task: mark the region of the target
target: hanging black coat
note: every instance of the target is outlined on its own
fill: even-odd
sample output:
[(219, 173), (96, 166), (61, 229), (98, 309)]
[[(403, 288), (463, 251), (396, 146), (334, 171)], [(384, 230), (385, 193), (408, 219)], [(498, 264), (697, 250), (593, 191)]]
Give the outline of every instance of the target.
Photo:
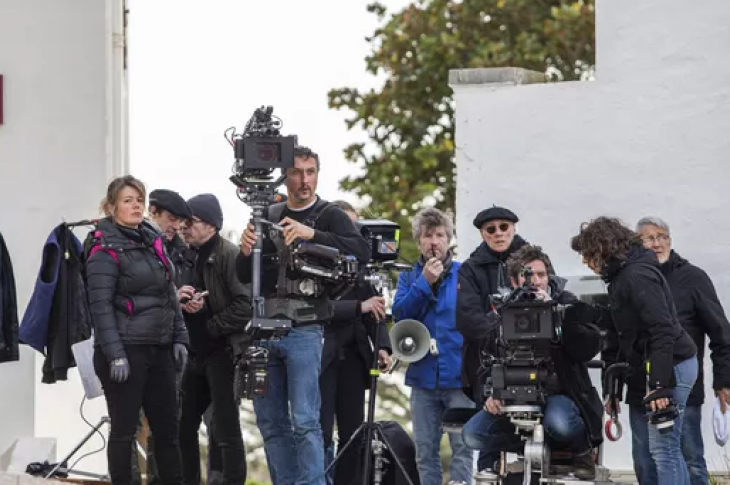
[(13, 269), (10, 256), (2, 234), (0, 234), (0, 362), (7, 362), (19, 360), (19, 348), (17, 302), (15, 283)]
[(25, 312), (20, 328), (20, 341), (43, 353), (46, 357), (43, 366), (42, 383), (54, 383), (59, 380), (67, 380), (67, 370), (75, 365), (71, 346), (76, 343), (88, 339), (91, 334), (90, 317), (83, 278), (82, 245), (66, 224), (61, 224), (54, 229), (44, 246), (42, 262), (32, 297)]

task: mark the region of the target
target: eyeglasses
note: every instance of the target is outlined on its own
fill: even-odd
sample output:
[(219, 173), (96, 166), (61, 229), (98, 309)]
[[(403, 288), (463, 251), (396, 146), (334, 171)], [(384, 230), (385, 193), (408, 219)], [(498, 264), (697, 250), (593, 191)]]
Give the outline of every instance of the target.
[(642, 237), (642, 241), (645, 243), (653, 244), (658, 242), (660, 243), (665, 242), (669, 240), (669, 235), (665, 234), (660, 234), (656, 236), (644, 237)]
[(491, 225), (486, 227), (485, 230), (489, 235), (492, 235), (496, 233), (498, 228), (500, 232), (504, 233), (508, 231), (510, 227), (511, 226), (507, 223), (502, 223), (498, 225)]

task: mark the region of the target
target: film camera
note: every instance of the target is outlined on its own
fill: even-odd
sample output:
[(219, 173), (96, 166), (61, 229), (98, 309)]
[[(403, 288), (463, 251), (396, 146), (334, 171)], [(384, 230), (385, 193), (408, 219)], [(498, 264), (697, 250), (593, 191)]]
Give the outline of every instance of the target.
[[(255, 395), (265, 395), (268, 379), (267, 374), (268, 350), (261, 345), (262, 341), (277, 339), (286, 336), (296, 322), (316, 321), (330, 319), (333, 311), (332, 301), (342, 296), (356, 281), (358, 274), (358, 263), (354, 258), (328, 246), (304, 242), (286, 245), (282, 236), (283, 228), (263, 216), (279, 199), (277, 188), (285, 182), (288, 168), (294, 168), (298, 137), (281, 135), (282, 121), (273, 115), (273, 106), (257, 108), (246, 125), (242, 134), (236, 134), (234, 127), (226, 131), (225, 136), (233, 148), (235, 160), (230, 180), (237, 188), (237, 196), (252, 209), (252, 223), (258, 239), (251, 255), (252, 279), (251, 277), (253, 316), (246, 328), (246, 335), (232, 340), (237, 367), (235, 388), (239, 397), (251, 398)], [(266, 298), (262, 295), (261, 286), (263, 263), (264, 229), (276, 248), (275, 262), (278, 270), (275, 296)]]
[(504, 347), (504, 356), (493, 358), (491, 365), (491, 395), (508, 405), (543, 404), (545, 400), (545, 389), (552, 374), (551, 347), (560, 340), (563, 310), (562, 306), (551, 301), (545, 302), (539, 300), (536, 289), (531, 286), (532, 270), (527, 266), (523, 271), (525, 283), (500, 300), (493, 301), (501, 317), (501, 342)]

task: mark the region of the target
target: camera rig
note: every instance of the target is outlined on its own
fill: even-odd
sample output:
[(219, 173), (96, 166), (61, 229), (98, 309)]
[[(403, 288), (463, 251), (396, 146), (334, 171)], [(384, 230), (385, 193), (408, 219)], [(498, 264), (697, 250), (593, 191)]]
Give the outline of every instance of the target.
[[(383, 269), (374, 264), (361, 269), (357, 259), (334, 248), (303, 241), (287, 245), (283, 236), (283, 228), (274, 221), (267, 220), (264, 216), (273, 204), (280, 201), (276, 189), (285, 182), (288, 168), (293, 168), (298, 138), (294, 135), (285, 136), (281, 135), (282, 121), (273, 115), (273, 106), (257, 108), (246, 125), (242, 134), (236, 134), (234, 127), (226, 131), (225, 136), (233, 148), (235, 160), (230, 180), (237, 188), (237, 195), (252, 211), (252, 223), (257, 240), (252, 253), (251, 299), (253, 312), (244, 334), (231, 340), (236, 364), (236, 381), (234, 385), (238, 397), (252, 398), (266, 393), (267, 379), (268, 348), (262, 342), (279, 339), (287, 335), (295, 324), (329, 320), (333, 314), (333, 302), (341, 297), (363, 278), (375, 284), (381, 283)], [(383, 255), (397, 258), (397, 238), (399, 227), (387, 221), (366, 221), (361, 227), (368, 227), (373, 257)], [(272, 260), (278, 267), (275, 295), (262, 296), (262, 279), (264, 236), (265, 231), (276, 248), (276, 255)], [(391, 235), (395, 235), (395, 245), (391, 244)]]
[(492, 304), (501, 316), (501, 328), (500, 343), (504, 350), (503, 356), (492, 356), (491, 367), (491, 395), (508, 405), (525, 405), (544, 404), (546, 387), (553, 374), (552, 368), (551, 349), (561, 338), (562, 317), (565, 307), (552, 301), (541, 301), (536, 290), (531, 284), (532, 268), (526, 267), (521, 271), (525, 279), (524, 284), (502, 298), (496, 297), (492, 299)]

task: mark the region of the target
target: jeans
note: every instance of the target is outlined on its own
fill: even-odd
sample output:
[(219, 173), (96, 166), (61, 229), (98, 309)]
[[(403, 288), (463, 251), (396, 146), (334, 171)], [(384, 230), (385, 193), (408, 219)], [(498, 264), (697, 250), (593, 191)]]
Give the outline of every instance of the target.
[[(705, 485), (709, 483), (708, 473), (704, 456), (704, 445), (701, 432), (701, 419), (702, 405), (692, 405), (685, 408), (682, 426), (682, 450), (688, 469), (691, 485)], [(657, 473), (648, 444), (648, 425), (646, 421), (644, 406), (630, 406), (630, 424), (632, 432), (632, 453), (635, 474), (640, 485), (658, 485)]]
[(112, 382), (110, 378), (109, 363), (101, 350), (97, 348), (94, 353), (94, 366), (103, 388), (111, 421), (109, 439), (107, 450), (109, 472), (113, 485), (128, 485), (132, 483), (132, 448), (140, 418), (140, 409), (144, 409), (152, 432), (155, 437), (155, 451), (161, 482), (166, 485), (183, 483), (179, 445), (178, 412), (174, 361), (171, 346), (160, 347), (152, 345), (124, 345), (130, 367), (130, 376), (124, 383)]
[(264, 396), (255, 396), (253, 401), (258, 427), (262, 435), (271, 479), (274, 485), (324, 485), (324, 448), (320, 420), (320, 400), (319, 377), (321, 367), (322, 339), (323, 332), (320, 325), (292, 328), (290, 333), (279, 341), (262, 343), (263, 347), (269, 347), (268, 375), (268, 393)]
[(688, 469), (691, 485), (707, 485), (709, 481), (707, 466), (704, 456), (704, 446), (701, 427), (702, 407), (701, 405), (686, 406), (683, 419), (682, 434), (682, 450)]
[(234, 363), (229, 353), (225, 350), (217, 350), (204, 357), (191, 356), (189, 363), (182, 382), (182, 414), (180, 424), (180, 444), (186, 485), (199, 485), (201, 481), (200, 447), (198, 434), (203, 415), (212, 403), (211, 430), (216, 444), (220, 449), (220, 456), (222, 463), (223, 483), (231, 485), (239, 485), (245, 481), (246, 473), (245, 451), (242, 438), (239, 407), (233, 391)]
[[(698, 363), (695, 356), (674, 366), (674, 372), (676, 383), (673, 394), (674, 400), (680, 414), (675, 418), (673, 430), (664, 434), (660, 433), (657, 427), (646, 422), (643, 418), (645, 413), (639, 405), (631, 408), (631, 420), (632, 434), (636, 435), (632, 442), (632, 452), (637, 470), (637, 476), (641, 481), (641, 485), (657, 483), (663, 485), (690, 485), (689, 474), (682, 451), (682, 438), (683, 422), (687, 400), (696, 380), (698, 372)], [(648, 439), (648, 448), (653, 462), (648, 462), (645, 452), (646, 442), (641, 441), (646, 435)], [(642, 437), (642, 427), (648, 432)], [(644, 450), (637, 448), (642, 445)], [(636, 425), (637, 431), (633, 431)]]
[[(459, 389), (440, 389), (432, 390), (413, 387), (410, 399), (412, 418), (416, 450), (416, 461), (422, 485), (441, 485), (443, 480), (440, 453), (440, 445), (443, 433), (442, 422), (442, 416), (447, 409), (456, 408), (474, 408), (474, 403)], [(462, 437), (457, 433), (449, 433), (449, 439), (452, 451), (452, 458), (449, 472), (451, 481), (461, 481), (471, 484), (473, 463), (473, 451), (466, 446)]]
[[(515, 431), (515, 427), (506, 416), (494, 415), (482, 409), (467, 422), (462, 431), (464, 441), (469, 448), (482, 451), (489, 457), (484, 460), (491, 465), (499, 460), (500, 452), (522, 453), (524, 449), (524, 442)], [(564, 395), (552, 395), (547, 398), (543, 423), (545, 433), (554, 448), (569, 451), (578, 454), (584, 453), (591, 448), (588, 441), (586, 427), (576, 404), (568, 397)]]

